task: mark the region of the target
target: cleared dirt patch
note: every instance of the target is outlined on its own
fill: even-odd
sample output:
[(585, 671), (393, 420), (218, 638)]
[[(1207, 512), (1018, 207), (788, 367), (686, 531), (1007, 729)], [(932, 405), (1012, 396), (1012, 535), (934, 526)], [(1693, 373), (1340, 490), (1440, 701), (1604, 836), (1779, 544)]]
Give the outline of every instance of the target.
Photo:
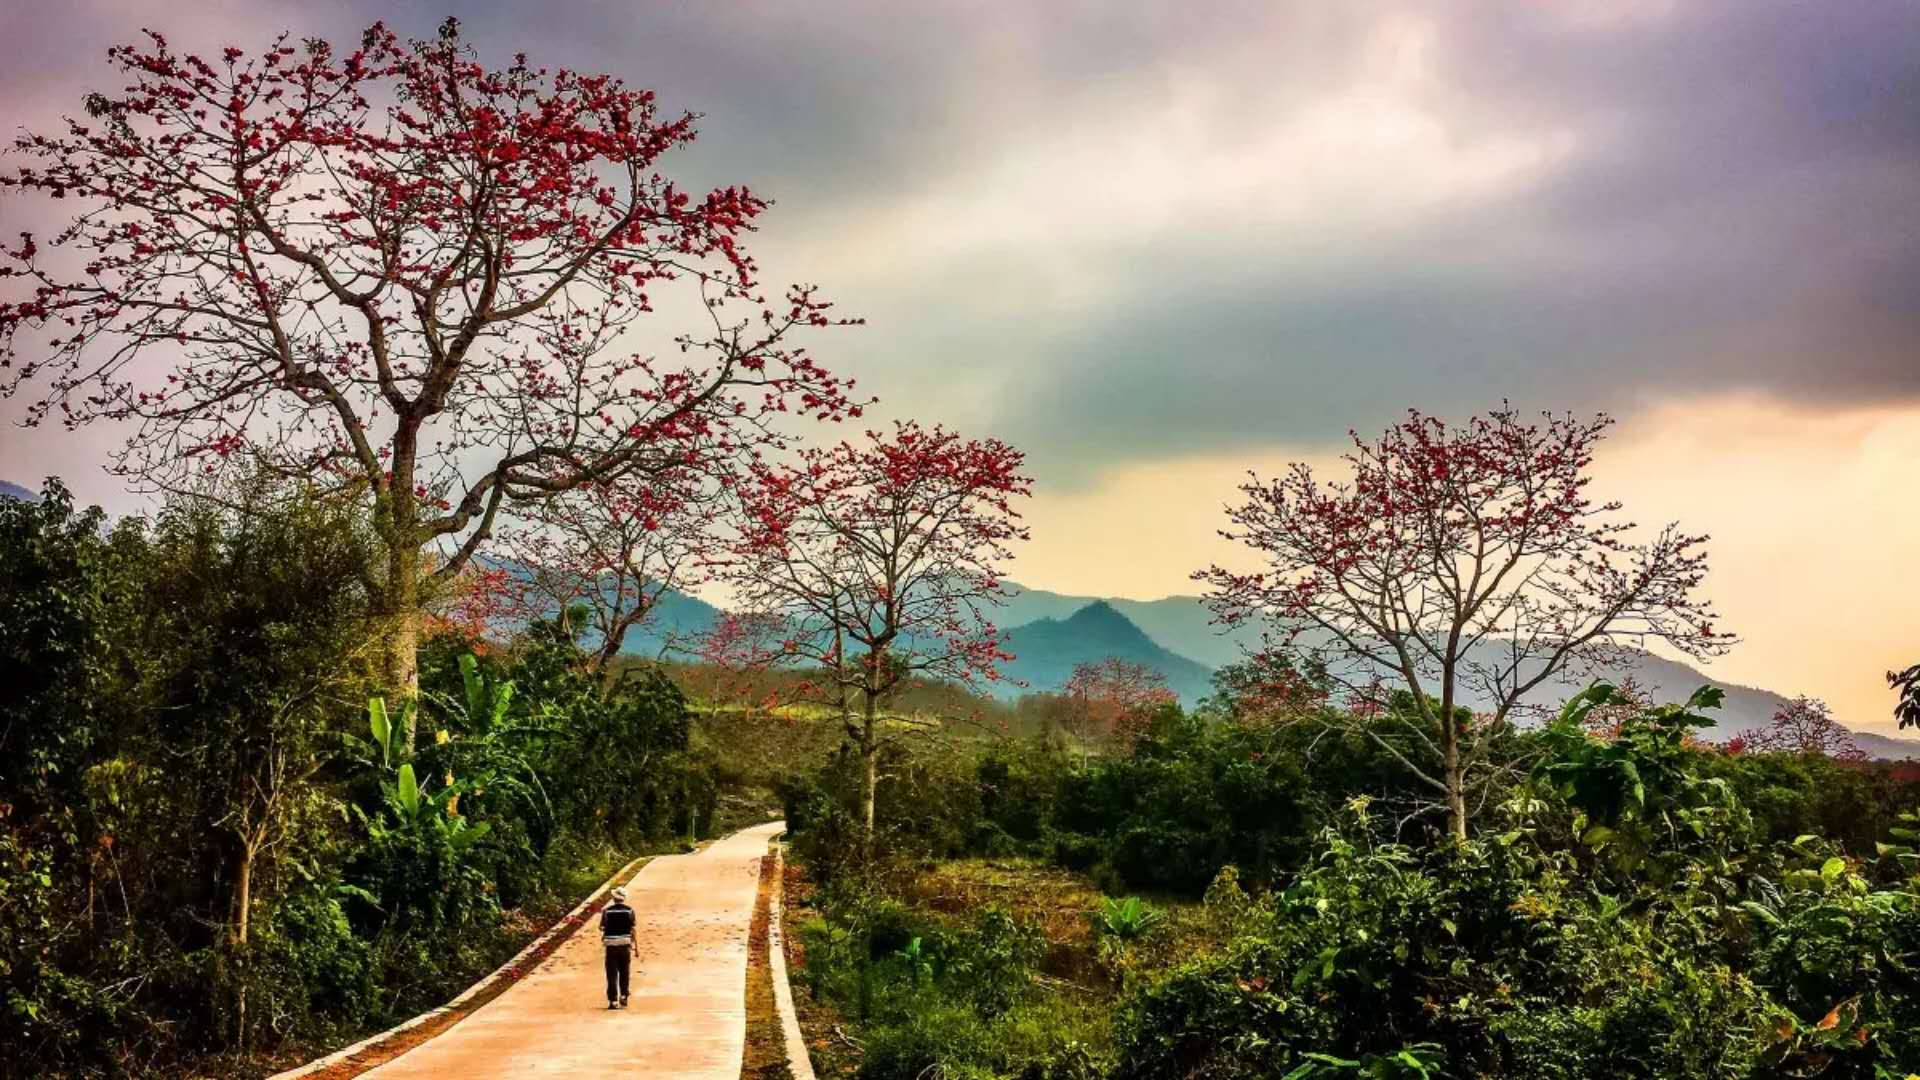
[(749, 930), (746, 990), (746, 1040), (741, 1072), (742, 1080), (786, 1080), (792, 1075), (786, 1059), (782, 1030), (773, 988), (769, 950), (770, 909), (773, 892), (780, 884), (776, 879), (774, 858), (770, 854), (762, 859), (757, 897)]

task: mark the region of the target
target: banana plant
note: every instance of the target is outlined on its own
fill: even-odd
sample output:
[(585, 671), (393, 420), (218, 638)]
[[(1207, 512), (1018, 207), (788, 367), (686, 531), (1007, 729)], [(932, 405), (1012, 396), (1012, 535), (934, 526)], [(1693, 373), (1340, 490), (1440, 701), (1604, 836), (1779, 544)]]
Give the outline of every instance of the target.
[(411, 829), (431, 829), (458, 850), (463, 850), (487, 835), (492, 827), (490, 822), (473, 823), (458, 813), (457, 804), (462, 794), (484, 787), (488, 777), (458, 780), (449, 777), (449, 781), (431, 793), (422, 790), (411, 762), (399, 765), (393, 782), (383, 785), (388, 811), (397, 823), (397, 828), (376, 820), (369, 825), (376, 833), (405, 831)]
[(512, 680), (490, 681), (480, 672), (477, 659), (471, 652), (458, 657), (458, 664), (462, 677), (465, 702), (465, 719), (469, 729), (484, 735), (503, 729), (515, 692), (515, 684)]
[(403, 701), (397, 723), (390, 719), (384, 698), (376, 696), (368, 699), (367, 709), (372, 753), (367, 756), (377, 760), (381, 768), (393, 768), (404, 754), (405, 732), (415, 712), (415, 703), (411, 700)]
[(549, 830), (553, 819), (552, 805), (534, 762), (541, 739), (549, 733), (548, 714), (543, 710), (531, 717), (511, 718), (516, 689), (513, 681), (487, 678), (474, 654), (468, 653), (457, 658), (463, 686), (462, 695), (429, 695), (430, 704), (454, 718), (457, 736), (443, 730), (436, 733), (435, 745), (421, 753), (421, 759), (435, 769), (490, 777), (487, 787), (495, 799), (521, 802)]
[(1128, 945), (1147, 936), (1165, 920), (1165, 914), (1142, 902), (1138, 896), (1130, 896), (1122, 900), (1102, 897), (1101, 906), (1086, 914), (1098, 940), (1098, 948), (1102, 955), (1110, 959), (1124, 952)]

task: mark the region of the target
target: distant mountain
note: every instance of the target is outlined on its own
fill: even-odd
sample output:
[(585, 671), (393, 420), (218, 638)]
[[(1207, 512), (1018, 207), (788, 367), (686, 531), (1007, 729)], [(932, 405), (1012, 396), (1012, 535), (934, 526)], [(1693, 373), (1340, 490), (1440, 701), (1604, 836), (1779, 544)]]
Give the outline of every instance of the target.
[[(1010, 584), (1011, 596), (997, 614), (999, 623), (1018, 627), (1034, 620), (1057, 620), (1096, 604), (1121, 615), (1149, 639), (1149, 643), (1179, 660), (1209, 669), (1236, 662), (1261, 643), (1257, 626), (1228, 631), (1211, 623), (1211, 614), (1199, 596), (1177, 595), (1151, 601), (1067, 595)], [(1723, 689), (1726, 698), (1707, 737), (1721, 741), (1747, 729), (1765, 726), (1788, 698), (1776, 692), (1715, 679), (1690, 665), (1644, 652), (1635, 652), (1632, 661), (1605, 675), (1616, 680), (1630, 675), (1659, 702), (1680, 701), (1705, 684)], [(1888, 759), (1920, 758), (1920, 740), (1855, 731), (1857, 741), (1871, 756)], [(1576, 679), (1544, 683), (1532, 697), (1545, 704), (1565, 697), (1586, 680)], [(1207, 691), (1206, 682), (1185, 676), (1198, 692), (1174, 687), (1189, 704)], [(1059, 685), (1028, 678), (1034, 689), (1049, 689)], [(1053, 655), (1063, 657), (1075, 651), (1058, 645)], [(1106, 654), (1076, 656), (1095, 660)], [(1092, 645), (1078, 652), (1096, 653)], [(1065, 661), (1068, 674), (1074, 661)], [(1469, 700), (1468, 706), (1485, 704)]]
[(704, 634), (713, 628), (721, 613), (718, 608), (697, 597), (679, 591), (669, 590), (661, 595), (656, 604), (653, 614), (639, 626), (630, 629), (622, 643), (622, 653), (640, 655), (650, 658), (657, 657), (672, 640), (684, 641)]
[(39, 495), (32, 490), (4, 480), (0, 480), (0, 498), (10, 498), (30, 502), (35, 502), (39, 501)]
[(1855, 741), (1869, 757), (1884, 760), (1920, 760), (1920, 739), (1888, 736), (1871, 732), (1855, 731), (1853, 735)]
[[(668, 590), (658, 598), (654, 612), (640, 625), (630, 629), (622, 642), (621, 653), (655, 658), (671, 640), (681, 640), (705, 633), (713, 627), (720, 614), (720, 609), (695, 596), (675, 590)], [(477, 561), (484, 567), (503, 570), (525, 582), (531, 577), (531, 567), (510, 559), (482, 556)], [(589, 631), (583, 638), (582, 645), (592, 649), (598, 642), (598, 636)], [(550, 610), (539, 614), (551, 615)]]
[(996, 622), (1009, 627), (1044, 618), (1061, 619), (1097, 601), (1111, 606), (1158, 644), (1214, 669), (1243, 659), (1247, 650), (1260, 645), (1259, 628), (1249, 627), (1230, 631), (1211, 623), (1212, 615), (1198, 596), (1176, 595), (1151, 601), (1062, 594), (1009, 583), (1010, 598), (996, 613)]
[[(1257, 627), (1222, 633), (1199, 596), (1177, 595), (1150, 601), (1070, 595), (1012, 585), (1008, 601), (993, 613), (1016, 660), (1004, 666), (1004, 673), (1025, 686), (1002, 680), (997, 692), (1010, 697), (1025, 691), (1056, 691), (1068, 680), (1075, 664), (1116, 657), (1142, 663), (1163, 673), (1171, 689), (1189, 706), (1211, 691), (1211, 671), (1240, 659), (1261, 640)], [(1725, 690), (1725, 701), (1706, 737), (1721, 741), (1747, 729), (1765, 726), (1787, 698), (1779, 693), (1713, 678), (1690, 665), (1639, 651), (1630, 663), (1606, 675), (1617, 680), (1629, 674), (1659, 702), (1683, 700), (1703, 684)], [(669, 592), (662, 597), (654, 617), (629, 632), (622, 652), (650, 657), (658, 655), (671, 639), (692, 637), (710, 630), (721, 613), (714, 605), (687, 593)], [(1856, 741), (1874, 758), (1920, 760), (1920, 740), (1856, 731)], [(1533, 697), (1544, 704), (1556, 701), (1570, 694), (1584, 679), (1545, 683)], [(32, 493), (0, 480), (0, 494), (37, 499)]]
[[(1057, 691), (1068, 681), (1076, 664), (1114, 657), (1140, 663), (1161, 672), (1170, 688), (1189, 706), (1210, 691), (1210, 668), (1159, 645), (1112, 604), (1097, 599), (1063, 618), (1043, 617), (1005, 632), (1004, 647), (1017, 658), (1002, 667), (1005, 675), (1024, 684), (1027, 691)], [(1010, 697), (1022, 692), (1022, 687), (1002, 683), (1003, 693)]]

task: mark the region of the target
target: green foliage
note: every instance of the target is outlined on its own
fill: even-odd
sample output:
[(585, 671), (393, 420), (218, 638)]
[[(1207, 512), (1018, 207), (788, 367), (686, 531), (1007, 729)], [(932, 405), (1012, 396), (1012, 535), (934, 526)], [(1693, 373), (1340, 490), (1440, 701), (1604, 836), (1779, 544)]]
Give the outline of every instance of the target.
[(1702, 754), (1691, 745), (1695, 732), (1713, 723), (1701, 710), (1719, 707), (1724, 692), (1704, 686), (1685, 703), (1634, 711), (1610, 740), (1589, 737), (1582, 723), (1592, 709), (1615, 701), (1615, 689), (1598, 682), (1570, 700), (1542, 735), (1547, 752), (1535, 775), (1556, 789), (1576, 813), (1571, 824), (1581, 843), (1604, 854), (1619, 870), (1669, 880), (1702, 858), (1723, 871), (1752, 831), (1750, 816), (1727, 778), (1709, 775), (1702, 767)]
[(1127, 757), (1101, 759), (1063, 778), (1056, 801), (1054, 854), (1069, 866), (1107, 865), (1125, 885), (1201, 893), (1222, 866), (1232, 864), (1255, 879), (1264, 880), (1301, 857), (1316, 820), (1301, 758), (1275, 753), (1269, 736), (1169, 709), (1161, 712)]
[(1443, 1063), (1449, 1073), (1475, 1075), (1744, 1076), (1725, 1067), (1730, 1053), (1758, 1060), (1754, 1034), (1774, 1013), (1752, 983), (1718, 965), (1678, 964), (1668, 942), (1639, 923), (1621, 919), (1618, 905), (1580, 891), (1567, 858), (1531, 850), (1526, 841), (1481, 841), (1428, 853), (1367, 841), (1365, 827), (1326, 836), (1324, 855), (1272, 902), (1266, 924), (1234, 940), (1222, 954), (1191, 962), (1135, 997), (1122, 1017), (1122, 1075), (1137, 1077), (1306, 1075), (1352, 1063), (1372, 1075), (1415, 1075), (1392, 1070)]
[(1141, 901), (1136, 895), (1123, 899), (1103, 898), (1099, 908), (1086, 913), (1102, 955), (1111, 957), (1124, 952), (1127, 946), (1144, 938), (1166, 920), (1164, 914)]
[(1875, 848), (1881, 858), (1891, 860), (1901, 874), (1910, 877), (1920, 876), (1920, 809), (1906, 811), (1900, 814), (1896, 824), (1888, 830), (1889, 841), (1878, 843)]

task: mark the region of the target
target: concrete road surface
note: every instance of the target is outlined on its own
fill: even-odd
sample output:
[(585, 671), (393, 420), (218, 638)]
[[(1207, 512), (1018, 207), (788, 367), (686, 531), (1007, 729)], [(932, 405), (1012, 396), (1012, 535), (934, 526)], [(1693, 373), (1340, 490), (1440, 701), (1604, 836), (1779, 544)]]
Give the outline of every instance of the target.
[(760, 861), (783, 824), (774, 822), (741, 831), (694, 854), (658, 857), (647, 863), (628, 885), (628, 898), (637, 915), (631, 1006), (623, 1010), (606, 1010), (603, 958), (596, 920), (584, 927), (523, 980), (441, 1034), (363, 1076), (387, 1080), (434, 1077), (461, 1080), (537, 1076), (704, 1078), (738, 1080), (745, 1039), (744, 991), (749, 923), (756, 897)]

